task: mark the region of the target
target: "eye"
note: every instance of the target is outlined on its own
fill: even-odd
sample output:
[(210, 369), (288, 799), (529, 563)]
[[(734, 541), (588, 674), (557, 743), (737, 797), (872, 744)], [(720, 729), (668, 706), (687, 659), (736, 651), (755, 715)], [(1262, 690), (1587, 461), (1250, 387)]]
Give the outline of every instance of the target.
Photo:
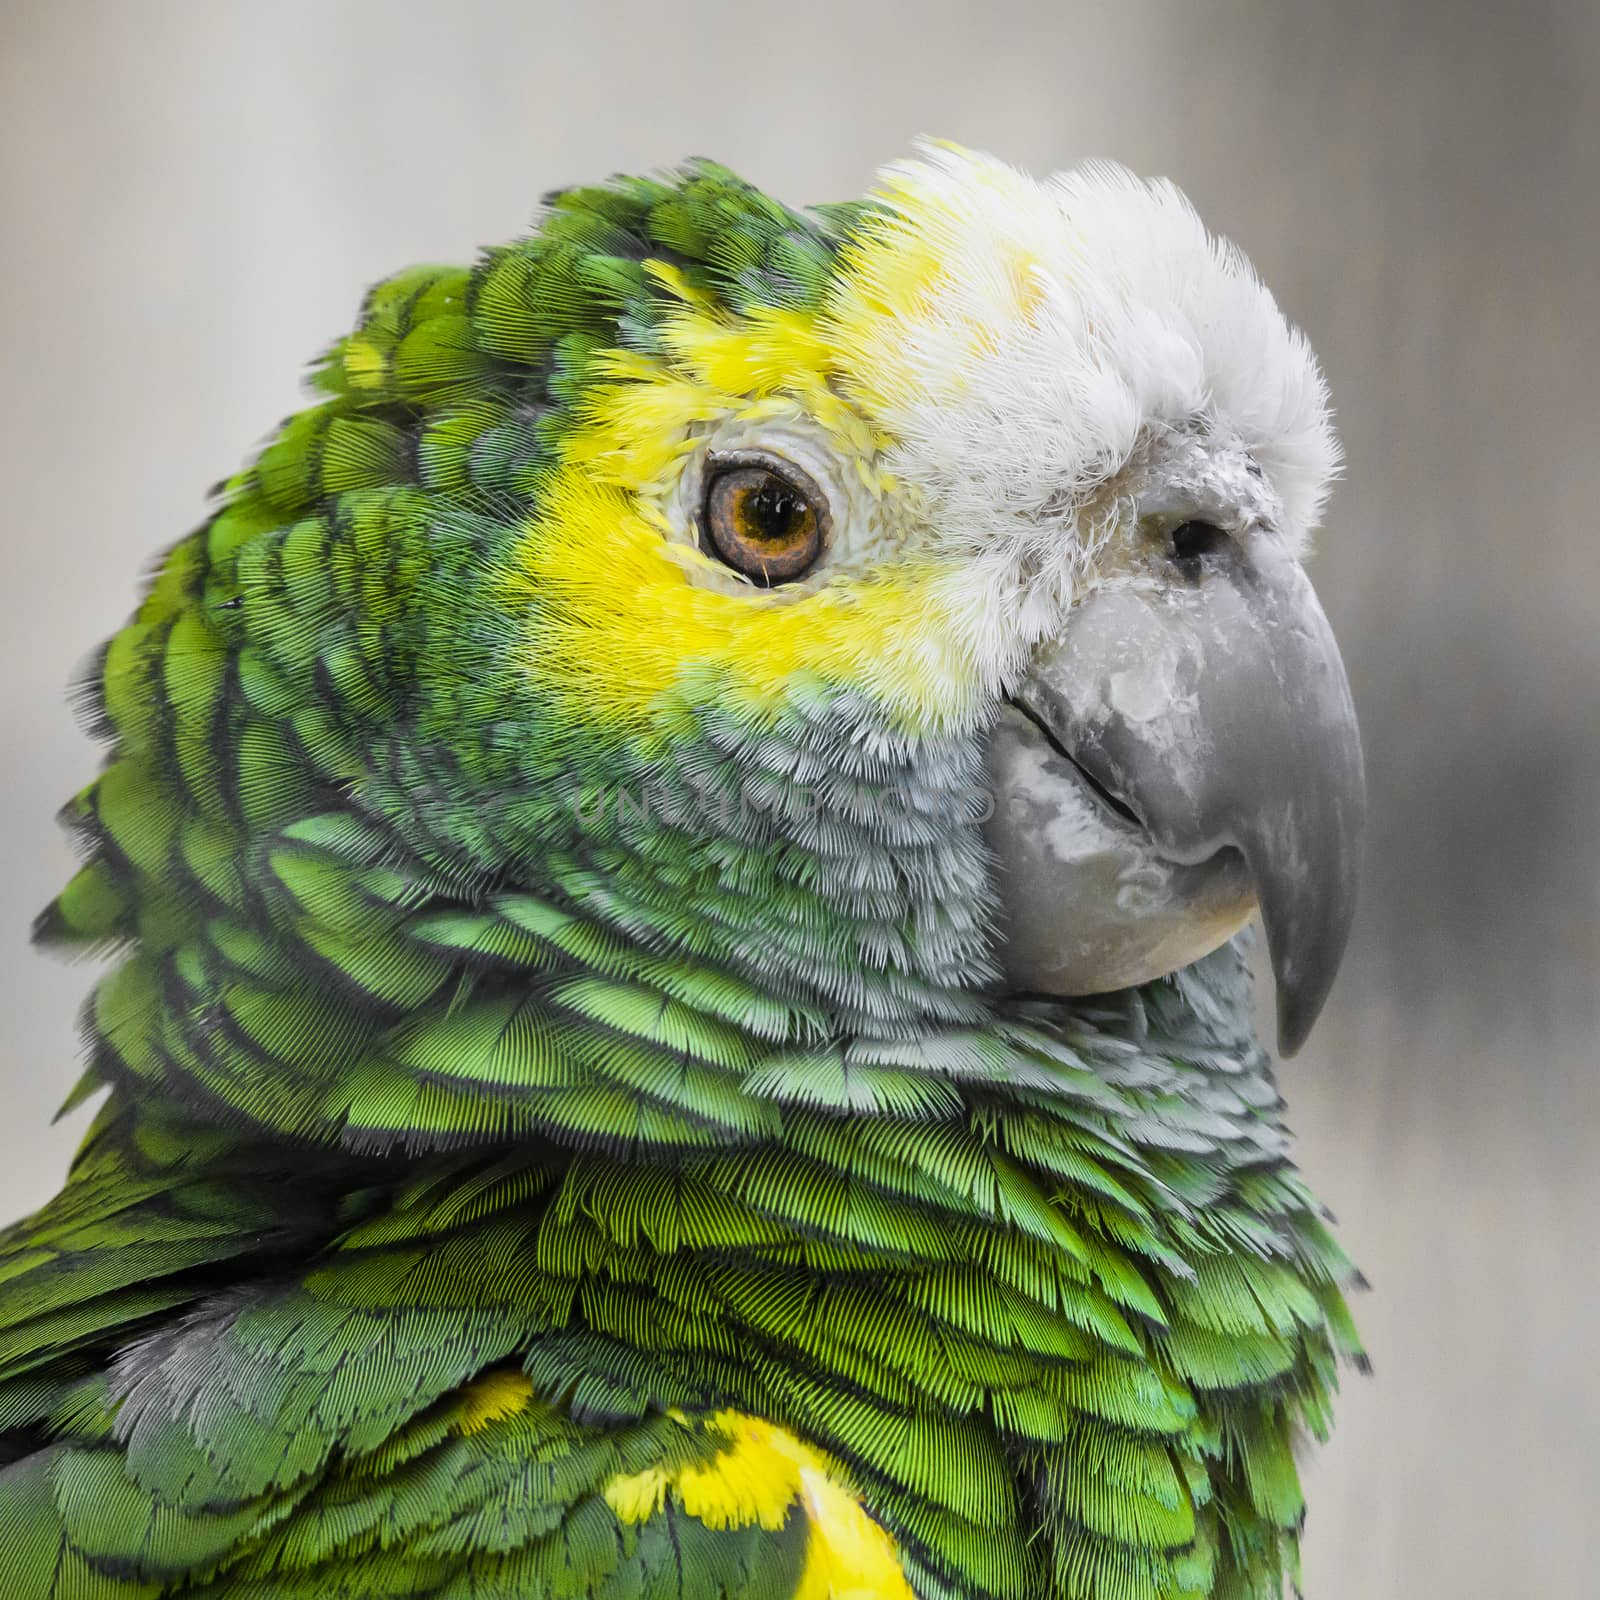
[(764, 451), (710, 452), (707, 457), (703, 525), (712, 547), (725, 564), (760, 586), (769, 587), (804, 576), (823, 551), (831, 522), (826, 496), (810, 476), (790, 462)]
[(1169, 536), (1169, 554), (1174, 563), (1186, 577), (1198, 578), (1202, 559), (1220, 552), (1229, 540), (1229, 534), (1214, 524), (1199, 520), (1189, 520), (1174, 528)]

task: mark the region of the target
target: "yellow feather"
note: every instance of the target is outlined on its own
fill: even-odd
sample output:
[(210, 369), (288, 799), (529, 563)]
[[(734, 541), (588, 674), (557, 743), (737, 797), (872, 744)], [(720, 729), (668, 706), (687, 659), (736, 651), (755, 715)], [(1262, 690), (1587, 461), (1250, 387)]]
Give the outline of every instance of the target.
[(556, 472), (544, 487), (539, 520), (530, 527), (514, 567), (505, 574), (507, 606), (529, 617), (522, 658), (532, 680), (589, 721), (648, 735), (650, 713), (689, 667), (706, 666), (727, 672), (730, 694), (757, 710), (776, 710), (803, 673), (857, 686), (913, 730), (947, 727), (974, 708), (979, 677), (941, 587), (948, 565), (905, 563), (874, 573), (843, 576), (811, 593), (737, 592), (697, 585), (690, 574), (700, 557), (685, 547), (669, 547), (632, 495), (574, 467)]
[(772, 1532), (782, 1527), (798, 1504), (810, 1523), (803, 1574), (794, 1600), (914, 1600), (890, 1534), (870, 1517), (825, 1455), (770, 1422), (727, 1411), (707, 1419), (706, 1431), (722, 1438), (726, 1446), (707, 1461), (670, 1470), (653, 1468), (611, 1480), (604, 1488), (605, 1498), (620, 1521), (635, 1526), (660, 1512), (670, 1492), (684, 1512), (715, 1530), (759, 1526)]
[(649, 1468), (635, 1474), (615, 1477), (606, 1484), (603, 1494), (619, 1521), (631, 1525), (641, 1523), (660, 1512), (669, 1486), (669, 1475), (661, 1468)]
[(460, 1390), (462, 1410), (455, 1424), (456, 1432), (469, 1435), (484, 1431), (491, 1423), (526, 1410), (531, 1403), (533, 1390), (531, 1381), (524, 1373), (514, 1370), (488, 1372)]

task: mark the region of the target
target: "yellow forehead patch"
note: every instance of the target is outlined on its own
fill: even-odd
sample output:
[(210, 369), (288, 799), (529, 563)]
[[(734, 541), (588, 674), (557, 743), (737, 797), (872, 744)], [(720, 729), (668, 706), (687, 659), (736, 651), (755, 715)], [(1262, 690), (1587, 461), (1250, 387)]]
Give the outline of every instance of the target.
[(1049, 233), (1058, 222), (1036, 182), (1003, 164), (946, 146), (962, 157), (959, 182), (945, 169), (920, 163), (889, 167), (877, 189), (887, 208), (869, 215), (841, 254), (840, 268), (819, 328), (838, 372), (848, 375), (848, 392), (872, 415), (883, 417), (918, 401), (935, 375), (948, 386), (938, 398), (955, 400), (965, 363), (956, 357), (991, 350), (1002, 337), (1030, 323), (1043, 297), (1043, 238), (1029, 240), (1030, 232)]
[[(966, 198), (909, 169), (885, 180), (893, 209), (871, 217), (842, 254), (838, 281), (823, 311), (756, 306), (736, 315), (714, 304), (665, 262), (647, 267), (674, 303), (662, 322), (660, 356), (615, 349), (596, 358), (596, 378), (561, 449), (561, 464), (542, 485), (539, 511), (507, 576), (507, 602), (528, 619), (523, 660), (537, 684), (588, 720), (645, 732), (652, 707), (689, 671), (709, 667), (752, 709), (775, 710), (801, 674), (866, 693), (908, 732), (958, 727), (980, 704), (986, 672), (953, 559), (905, 554), (872, 571), (841, 573), (815, 590), (729, 591), (727, 575), (672, 534), (663, 506), (703, 432), (725, 418), (755, 424), (800, 413), (821, 429), (845, 473), (880, 498), (898, 487), (877, 461), (892, 441), (874, 422), (875, 407), (915, 404), (929, 354), (905, 348), (914, 323), (951, 274), (970, 270), (973, 251), (981, 253), (980, 296), (949, 336), (977, 347), (1031, 312), (1038, 276), (1027, 249), (977, 235)], [(981, 168), (981, 181), (1004, 188), (1029, 182), (999, 165)]]
[(841, 454), (867, 462), (884, 441), (836, 390), (837, 359), (813, 313), (798, 309), (755, 305), (738, 317), (725, 314), (688, 286), (676, 268), (654, 261), (646, 269), (679, 301), (660, 327), (666, 360), (620, 349), (603, 353), (596, 361), (598, 382), (582, 406), (579, 429), (563, 443), (563, 459), (586, 467), (605, 480), (634, 490), (662, 487), (693, 444), (688, 429), (732, 413), (758, 419), (765, 404), (776, 402), (775, 413), (796, 405), (828, 434)]

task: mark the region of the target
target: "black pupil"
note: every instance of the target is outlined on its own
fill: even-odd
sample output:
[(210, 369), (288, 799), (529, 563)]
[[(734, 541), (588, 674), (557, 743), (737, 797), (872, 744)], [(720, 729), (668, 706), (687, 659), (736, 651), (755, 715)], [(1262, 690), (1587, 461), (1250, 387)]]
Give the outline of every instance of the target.
[(795, 523), (803, 513), (803, 507), (797, 495), (777, 478), (768, 478), (751, 494), (747, 503), (747, 513), (758, 537), (765, 542), (784, 543), (792, 537)]
[(1171, 536), (1173, 558), (1181, 563), (1195, 562), (1217, 550), (1226, 537), (1222, 530), (1214, 525), (1203, 521), (1191, 520), (1182, 524), (1174, 530)]

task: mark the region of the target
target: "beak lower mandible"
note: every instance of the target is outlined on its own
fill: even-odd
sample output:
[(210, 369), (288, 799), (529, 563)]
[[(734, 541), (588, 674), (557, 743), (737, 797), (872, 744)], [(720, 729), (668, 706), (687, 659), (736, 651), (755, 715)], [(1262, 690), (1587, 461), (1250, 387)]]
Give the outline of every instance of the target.
[(1263, 918), (1277, 990), (1280, 1051), (1291, 1055), (1303, 1044), (1331, 988), (1346, 943), (1354, 908), (1365, 807), (1365, 781), (1358, 728), (1346, 674), (1328, 621), (1304, 571), (1272, 533), (1262, 531), (1245, 548), (1231, 540), (1188, 580), (1135, 582), (1096, 590), (1070, 611), (1061, 637), (1041, 650), (1013, 698), (1082, 772), (1135, 814), (1162, 855), (1178, 863), (1201, 864), (1231, 846), (1242, 857)]

